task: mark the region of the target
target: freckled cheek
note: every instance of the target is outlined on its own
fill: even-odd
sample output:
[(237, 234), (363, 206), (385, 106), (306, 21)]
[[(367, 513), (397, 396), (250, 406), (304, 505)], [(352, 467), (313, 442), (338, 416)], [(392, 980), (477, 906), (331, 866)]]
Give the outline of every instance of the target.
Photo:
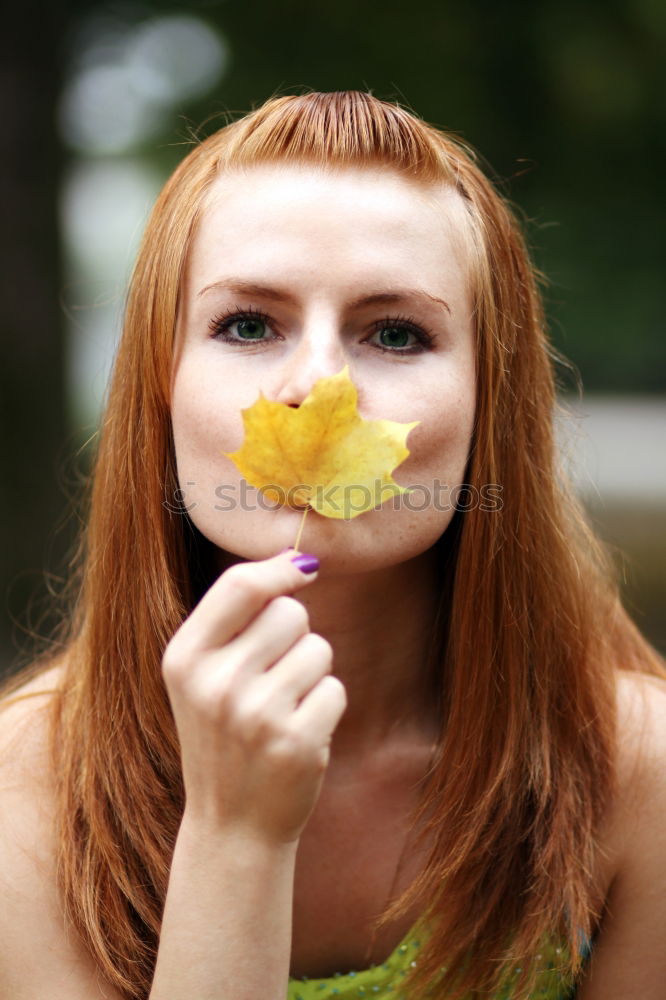
[(462, 481), (467, 463), (470, 444), (470, 437), (464, 425), (452, 426), (441, 423), (424, 429), (420, 439), (411, 434), (406, 445), (410, 448), (410, 456), (399, 469), (413, 481), (421, 480), (425, 483), (435, 479), (452, 482)]
[(228, 461), (222, 456), (222, 452), (234, 450), (240, 445), (243, 435), (243, 426), (240, 408), (214, 384), (203, 384), (201, 378), (193, 379), (188, 378), (188, 371), (183, 371), (175, 384), (172, 400), (172, 418), (177, 457), (182, 459), (215, 458), (223, 463)]
[(467, 463), (471, 442), (474, 418), (474, 399), (469, 392), (453, 395), (445, 409), (433, 403), (427, 407), (419, 425), (408, 435), (407, 444), (411, 454), (399, 469), (411, 477), (434, 478), (462, 479)]
[(205, 465), (201, 472), (212, 472), (234, 464), (223, 454), (235, 450), (242, 438), (242, 425), (240, 420), (235, 421), (218, 419), (199, 412), (181, 413), (174, 419), (174, 439), (178, 463), (185, 462)]

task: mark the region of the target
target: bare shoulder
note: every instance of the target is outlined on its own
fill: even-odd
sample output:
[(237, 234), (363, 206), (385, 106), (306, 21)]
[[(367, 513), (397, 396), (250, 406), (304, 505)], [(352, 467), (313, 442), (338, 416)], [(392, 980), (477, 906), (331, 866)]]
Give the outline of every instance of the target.
[[(644, 869), (646, 861), (666, 848), (666, 700), (666, 680), (650, 675), (620, 671), (618, 677), (617, 690), (618, 724), (617, 790), (614, 811), (614, 825), (620, 871), (631, 871), (639, 867)], [(654, 856), (654, 861), (660, 868), (665, 853), (660, 857)], [(663, 873), (666, 878), (666, 864)]]
[(30, 680), (0, 701), (0, 793), (5, 807), (0, 815), (1, 828), (4, 833), (12, 815), (7, 807), (10, 803), (22, 813), (31, 801), (34, 807), (41, 805), (48, 809), (49, 771), (48, 749), (50, 726), (49, 722), (55, 699), (58, 695), (62, 673), (61, 668), (55, 667)]
[(633, 672), (619, 671), (617, 686), (618, 722), (618, 767), (619, 793), (629, 805), (635, 798), (651, 789), (656, 792), (662, 787), (666, 791), (666, 696), (666, 680), (659, 677)]
[(654, 712), (666, 713), (666, 679), (658, 676), (632, 671), (624, 671), (620, 670), (617, 675), (618, 704), (620, 713), (629, 713), (629, 717), (635, 719), (637, 711), (641, 713), (645, 722), (645, 711), (649, 715)]
[(62, 666), (56, 666), (48, 669), (27, 681), (15, 691), (0, 699), (0, 764), (4, 769), (17, 759), (7, 756), (7, 751), (13, 748), (18, 749), (21, 759), (24, 755), (19, 751), (23, 740), (30, 732), (35, 736), (42, 727), (39, 721), (48, 711), (59, 691), (62, 677)]
[(50, 721), (62, 676), (61, 668), (53, 668), (28, 682), (0, 703), (0, 892), (3, 902), (0, 912), (0, 996), (10, 996), (19, 1000), (37, 1000), (48, 995), (53, 1000), (91, 1000), (96, 997), (118, 1000), (118, 994), (100, 981), (95, 967), (77, 936), (66, 924), (57, 888), (54, 777), (54, 769), (51, 757)]
[(663, 929), (666, 924), (666, 680), (637, 673), (620, 672), (617, 685), (618, 729), (617, 790), (608, 826), (601, 845), (612, 859), (612, 874), (588, 975), (577, 994), (581, 1000), (661, 1000), (666, 986), (666, 952), (663, 947)]

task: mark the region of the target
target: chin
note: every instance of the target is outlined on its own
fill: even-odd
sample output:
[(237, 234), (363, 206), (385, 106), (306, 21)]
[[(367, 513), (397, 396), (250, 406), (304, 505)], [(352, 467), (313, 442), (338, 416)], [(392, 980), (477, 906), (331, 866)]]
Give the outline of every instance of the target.
[[(316, 554), (321, 561), (320, 575), (354, 572), (361, 573), (390, 568), (421, 556), (435, 545), (446, 529), (448, 520), (444, 524), (441, 514), (395, 512), (385, 507), (366, 512), (348, 520), (324, 517), (311, 510), (307, 513), (298, 546), (299, 550)], [(222, 529), (219, 522), (213, 526), (197, 525), (219, 551), (219, 566), (225, 567), (238, 560), (261, 560), (273, 557), (286, 548), (295, 546), (303, 518), (303, 511), (283, 506), (278, 509), (247, 514), (241, 519), (229, 518)]]

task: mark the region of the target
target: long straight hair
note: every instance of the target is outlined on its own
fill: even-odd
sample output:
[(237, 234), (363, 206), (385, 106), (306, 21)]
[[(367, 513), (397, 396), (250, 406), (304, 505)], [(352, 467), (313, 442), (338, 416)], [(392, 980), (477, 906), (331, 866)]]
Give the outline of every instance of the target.
[(175, 322), (185, 261), (209, 188), (221, 171), (263, 164), (309, 164), (320, 168), (380, 165), (420, 184), (445, 184), (459, 192), (465, 206), (475, 312), (478, 404), (467, 478), (471, 486), (502, 484), (502, 509), (491, 513), (478, 508), (456, 516), (443, 569), (437, 682), (442, 718), (439, 751), (421, 803), (420, 827), (433, 845), (419, 878), (385, 914), (385, 920), (417, 903), (430, 918), (431, 932), (415, 974), (415, 989), (438, 983), (455, 995), (497, 988), (510, 965), (525, 969), (515, 996), (529, 990), (531, 962), (547, 935), (562, 936), (565, 973), (577, 974), (582, 936), (590, 934), (600, 906), (591, 875), (599, 826), (614, 790), (615, 668), (660, 672), (660, 660), (629, 621), (618, 600), (607, 562), (557, 465), (553, 436), (554, 380), (536, 281), (515, 218), (463, 145), (402, 108), (357, 91), (277, 97), (196, 145), (167, 182), (150, 217), (132, 277), (124, 327), (100, 433), (86, 533), (81, 548), (79, 597), (71, 622), (53, 728), (59, 807), (59, 871), (67, 912), (106, 977), (127, 999), (144, 1000), (150, 992), (171, 859), (184, 805), (178, 740), (160, 669), (163, 650), (212, 578), (211, 546), (168, 501), (178, 488), (170, 420), (170, 386)]

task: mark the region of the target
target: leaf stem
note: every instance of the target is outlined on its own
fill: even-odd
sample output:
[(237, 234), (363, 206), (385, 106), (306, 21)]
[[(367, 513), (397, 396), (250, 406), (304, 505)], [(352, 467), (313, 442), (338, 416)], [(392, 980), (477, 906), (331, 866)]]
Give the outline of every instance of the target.
[(299, 544), (303, 530), (307, 514), (311, 507), (306, 506), (303, 513), (294, 545), (294, 549), (299, 552)]

